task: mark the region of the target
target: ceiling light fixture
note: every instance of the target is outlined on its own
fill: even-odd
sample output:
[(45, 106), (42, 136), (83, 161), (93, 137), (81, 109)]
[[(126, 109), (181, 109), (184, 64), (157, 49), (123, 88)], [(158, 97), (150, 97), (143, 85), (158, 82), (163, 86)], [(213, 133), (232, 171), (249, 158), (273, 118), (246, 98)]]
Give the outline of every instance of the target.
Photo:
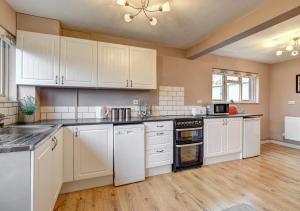
[(143, 13), (149, 21), (150, 24), (154, 26), (158, 23), (157, 18), (149, 16), (149, 13), (160, 12), (168, 12), (172, 9), (170, 9), (170, 5), (168, 1), (160, 5), (149, 6), (150, 0), (141, 0), (141, 4), (140, 6), (136, 6), (128, 2), (130, 1), (126, 0), (117, 0), (117, 4), (123, 6), (129, 7), (136, 10), (136, 13), (134, 14), (125, 13), (124, 18), (125, 22), (130, 22), (137, 16), (141, 13)]
[(300, 52), (300, 48), (299, 43), (300, 37), (299, 37), (292, 39), (292, 44), (287, 45), (285, 48), (281, 49), (276, 51), (276, 55), (279, 56), (283, 55), (285, 53), (289, 53), (293, 56), (297, 56)]

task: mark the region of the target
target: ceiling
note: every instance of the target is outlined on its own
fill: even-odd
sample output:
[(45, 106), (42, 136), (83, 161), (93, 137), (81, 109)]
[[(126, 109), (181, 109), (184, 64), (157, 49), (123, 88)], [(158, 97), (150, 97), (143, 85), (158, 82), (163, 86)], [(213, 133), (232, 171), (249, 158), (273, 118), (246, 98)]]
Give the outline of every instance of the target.
[[(18, 12), (60, 20), (65, 28), (89, 32), (97, 32), (152, 42), (171, 47), (182, 48), (186, 48), (190, 47), (198, 42), (210, 33), (220, 27), (249, 12), (268, 0), (173, 0), (169, 0), (172, 10), (168, 13), (156, 13), (154, 16), (158, 18), (158, 24), (152, 27), (147, 21), (144, 16), (140, 15), (130, 23), (124, 23), (123, 16), (126, 11), (132, 12), (132, 9), (123, 7), (116, 4), (116, 0), (20, 0), (7, 0), (8, 3)], [(155, 4), (164, 2), (164, 0), (152, 0), (151, 3)], [(141, 0), (127, 0), (138, 5)]]
[(300, 15), (279, 24), (273, 26), (260, 32), (231, 44), (217, 50), (212, 53), (216, 55), (227, 56), (245, 59), (266, 63), (271, 64), (277, 63), (297, 58), (300, 58), (300, 55), (296, 56), (291, 56), (290, 54), (286, 54), (281, 56), (276, 56), (276, 50), (283, 49), (289, 44), (292, 39), (296, 37), (300, 37)]

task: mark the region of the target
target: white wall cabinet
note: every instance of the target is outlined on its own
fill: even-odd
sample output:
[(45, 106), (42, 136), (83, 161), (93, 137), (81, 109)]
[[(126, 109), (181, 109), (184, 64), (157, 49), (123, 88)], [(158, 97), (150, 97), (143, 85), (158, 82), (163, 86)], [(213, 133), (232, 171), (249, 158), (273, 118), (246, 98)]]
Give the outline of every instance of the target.
[(34, 162), (33, 171), (34, 169), (33, 180), (34, 181), (33, 188), (34, 186), (33, 193), (33, 206), (34, 206), (33, 210), (43, 210), (48, 211), (53, 210), (56, 200), (60, 191), (63, 180), (63, 133), (61, 128), (55, 136), (51, 138), (44, 143), (34, 151)]
[(242, 153), (243, 124), (243, 118), (217, 118), (213, 119), (204, 119), (204, 158), (211, 158), (228, 155), (236, 153)]
[(61, 50), (60, 59), (61, 85), (65, 86), (78, 87), (97, 87), (97, 42), (88, 40), (66, 37), (61, 37)]
[(22, 31), (18, 31), (17, 34), (16, 64), (16, 80), (17, 84), (32, 85), (38, 85), (59, 86), (59, 60), (60, 38), (59, 36), (37, 33)]
[(139, 89), (156, 89), (156, 80), (157, 82), (156, 75), (156, 70), (157, 66), (156, 57), (156, 50), (143, 48), (135, 47), (130, 47), (130, 85), (132, 88)]
[(124, 88), (129, 88), (129, 47), (125, 45), (121, 45), (108, 43), (98, 42), (98, 72), (99, 70), (98, 79), (98, 87)]
[(78, 180), (98, 177), (105, 176), (113, 174), (113, 125), (90, 125), (88, 126), (78, 126), (74, 128), (74, 180)]
[(157, 55), (156, 50), (94, 41), (82, 39), (29, 32), (22, 31), (18, 31), (17, 38), (17, 58), (16, 62), (17, 70), (16, 78), (17, 84), (44, 86), (90, 87), (95, 88), (113, 88), (136, 89), (156, 89), (157, 85), (157, 63), (156, 59)]

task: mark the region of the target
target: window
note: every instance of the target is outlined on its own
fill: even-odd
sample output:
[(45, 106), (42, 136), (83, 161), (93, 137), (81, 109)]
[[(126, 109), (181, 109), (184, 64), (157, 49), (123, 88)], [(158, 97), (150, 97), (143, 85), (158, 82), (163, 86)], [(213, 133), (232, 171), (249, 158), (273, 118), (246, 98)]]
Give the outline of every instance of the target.
[(8, 57), (8, 46), (4, 41), (0, 39), (0, 97), (5, 97), (5, 82), (6, 70), (8, 63), (7, 65)]
[(258, 78), (257, 74), (252, 74), (240, 72), (232, 71), (214, 71), (212, 77), (212, 100), (215, 101), (231, 102), (230, 101), (239, 102), (258, 103)]

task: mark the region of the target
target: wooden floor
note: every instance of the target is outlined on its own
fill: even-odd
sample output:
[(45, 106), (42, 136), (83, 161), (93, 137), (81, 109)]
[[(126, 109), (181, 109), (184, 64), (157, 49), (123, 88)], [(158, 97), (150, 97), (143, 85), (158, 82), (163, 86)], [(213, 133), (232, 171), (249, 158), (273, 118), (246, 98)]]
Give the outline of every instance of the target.
[(262, 155), (258, 157), (212, 165), (196, 169), (188, 170), (177, 173), (172, 173), (148, 178), (143, 182), (118, 187), (108, 186), (60, 195), (56, 205), (55, 211), (98, 211), (103, 210), (108, 211), (112, 210), (116, 211), (121, 210), (149, 211), (152, 210), (175, 211), (194, 210), (192, 211), (210, 210), (215, 211), (224, 209), (240, 203), (245, 203), (253, 206), (258, 210), (274, 210), (287, 211), (300, 210), (300, 150), (288, 148), (272, 144), (265, 144), (262, 148)]

